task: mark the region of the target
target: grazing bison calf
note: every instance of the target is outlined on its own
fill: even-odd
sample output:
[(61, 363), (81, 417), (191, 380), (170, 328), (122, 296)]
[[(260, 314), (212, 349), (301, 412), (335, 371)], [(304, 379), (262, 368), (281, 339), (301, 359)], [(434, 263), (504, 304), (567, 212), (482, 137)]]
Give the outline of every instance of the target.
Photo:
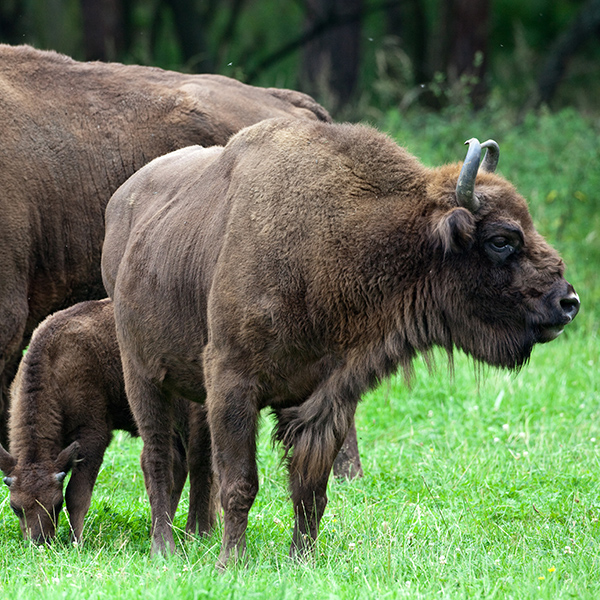
[[(126, 398), (111, 300), (84, 302), (50, 316), (35, 331), (28, 351), (20, 366), (11, 388), (12, 402), (10, 418), (11, 454), (0, 446), (0, 467), (6, 474), (4, 480), (10, 490), (10, 506), (18, 517), (24, 536), (37, 542), (48, 541), (54, 536), (63, 501), (63, 482), (70, 468), (72, 473), (66, 492), (66, 503), (73, 535), (77, 541), (81, 538), (84, 518), (89, 508), (93, 488), (107, 447), (116, 428), (138, 435)], [(208, 509), (211, 473), (205, 462), (197, 463), (190, 452), (191, 499), (187, 530), (191, 532), (208, 530), (213, 522)], [(170, 499), (169, 516), (173, 518), (187, 474), (186, 449), (188, 434), (188, 403), (180, 399), (171, 439), (174, 447), (173, 476), (175, 483)], [(193, 433), (193, 446), (203, 458), (209, 450), (210, 441), (202, 406), (195, 405), (189, 410)]]
[[(152, 503), (154, 552), (172, 551), (174, 542), (167, 515), (170, 494), (164, 418), (175, 394), (206, 403), (224, 516), (224, 533), (219, 565), (243, 555), (248, 514), (257, 492), (256, 437), (259, 410), (270, 406), (277, 420), (275, 436), (286, 449), (295, 520), (291, 554), (310, 549), (326, 504), (326, 486), (332, 463), (348, 431), (360, 395), (399, 367), (410, 373), (414, 356), (439, 345), (450, 353), (457, 347), (478, 360), (500, 367), (517, 368), (526, 362), (535, 343), (553, 340), (578, 312), (579, 300), (563, 276), (563, 261), (535, 230), (525, 201), (508, 182), (492, 172), (499, 156), (496, 143), (470, 140), (466, 162), (429, 170), (387, 137), (367, 127), (272, 119), (243, 130), (209, 161), (201, 154), (195, 171), (191, 151), (171, 160), (162, 157), (136, 173), (113, 195), (106, 212), (107, 237), (103, 251), (103, 277), (115, 305), (115, 318), (128, 396), (144, 441), (145, 476)], [(128, 231), (123, 214), (144, 202), (150, 209)], [(482, 145), (488, 150), (478, 174)]]

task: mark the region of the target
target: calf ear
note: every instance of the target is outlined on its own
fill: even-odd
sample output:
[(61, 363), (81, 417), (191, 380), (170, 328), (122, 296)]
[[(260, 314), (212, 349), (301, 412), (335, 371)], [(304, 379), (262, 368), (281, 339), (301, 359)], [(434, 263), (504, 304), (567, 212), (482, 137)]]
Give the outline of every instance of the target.
[(475, 216), (468, 210), (461, 207), (456, 207), (438, 217), (434, 225), (434, 232), (445, 253), (459, 253), (470, 249), (474, 241), (475, 227)]
[(80, 447), (79, 442), (75, 441), (60, 452), (55, 462), (55, 468), (57, 473), (67, 473), (73, 466), (77, 458)]
[(7, 476), (12, 471), (17, 461), (6, 451), (2, 445), (0, 445), (0, 468)]

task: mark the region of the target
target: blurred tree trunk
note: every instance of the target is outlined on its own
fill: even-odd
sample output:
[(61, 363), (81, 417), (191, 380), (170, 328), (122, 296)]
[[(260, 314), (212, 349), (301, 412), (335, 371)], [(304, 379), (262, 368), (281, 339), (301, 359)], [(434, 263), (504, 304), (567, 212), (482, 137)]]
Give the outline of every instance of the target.
[(363, 0), (305, 0), (307, 18), (306, 23), (308, 30), (321, 28), (324, 24), (330, 24), (321, 35), (308, 41), (303, 49), (301, 77), (305, 90), (325, 102), (334, 111), (348, 102), (351, 98), (357, 86), (360, 55), (361, 18), (363, 7)]
[(120, 0), (81, 0), (80, 2), (83, 24), (83, 32), (84, 54), (85, 60), (114, 61), (120, 56), (125, 46), (124, 17), (123, 5)]
[(554, 95), (566, 70), (568, 62), (572, 56), (589, 38), (600, 35), (600, 0), (588, 0), (566, 30), (559, 36), (552, 45), (538, 79), (536, 92), (530, 104), (536, 106), (550, 102)]
[(442, 0), (438, 25), (439, 33), (433, 52), (433, 72), (441, 72), (446, 74), (450, 87), (461, 82), (468, 86), (469, 95), (475, 107), (479, 107), (484, 103), (487, 93), (486, 76), (490, 10), (491, 0)]
[(186, 67), (197, 73), (212, 73), (215, 69), (214, 60), (210, 53), (206, 39), (205, 30), (213, 24), (215, 14), (218, 4), (218, 0), (205, 0), (198, 2), (194, 0), (163, 0), (165, 6), (170, 7), (174, 18), (174, 22)]
[(234, 40), (237, 26), (245, 1), (246, 0), (233, 0), (231, 8), (227, 22), (219, 41), (217, 51), (219, 67), (226, 61), (227, 51)]
[(4, 2), (0, 3), (0, 38), (4, 43), (17, 44), (22, 42), (22, 37), (24, 33), (24, 28), (22, 22), (22, 17), (24, 12), (24, 4), (22, 0), (15, 0), (11, 2)]
[(388, 32), (401, 40), (402, 47), (410, 58), (414, 75), (414, 82), (418, 84), (430, 81), (432, 74), (428, 69), (427, 60), (427, 48), (428, 32), (427, 21), (423, 4), (421, 0), (399, 0), (396, 4), (389, 6), (386, 11)]

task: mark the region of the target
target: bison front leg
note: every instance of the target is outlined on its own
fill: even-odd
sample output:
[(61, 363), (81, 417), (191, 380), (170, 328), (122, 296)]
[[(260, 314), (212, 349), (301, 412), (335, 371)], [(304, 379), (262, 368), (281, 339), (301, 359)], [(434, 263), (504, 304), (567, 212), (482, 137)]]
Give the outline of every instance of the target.
[[(8, 420), (10, 396), (9, 388), (17, 371), (23, 349), (28, 341), (24, 338), (26, 334), (26, 326), (29, 312), (26, 290), (19, 285), (8, 285), (7, 281), (12, 284), (14, 274), (10, 273), (10, 278), (0, 267), (0, 310), (0, 442), (4, 447), (9, 448), (8, 431)], [(18, 277), (14, 277), (15, 282)]]
[(364, 476), (363, 472), (358, 445), (357, 433), (354, 418), (345, 440), (334, 462), (333, 469), (334, 476), (339, 479), (352, 479)]
[(175, 545), (172, 530), (172, 520), (174, 480), (173, 473), (173, 411), (171, 401), (157, 386), (141, 377), (126, 354), (122, 352), (122, 359), (127, 397), (143, 443), (143, 448), (140, 462), (144, 476), (144, 480), (150, 503), (152, 526), (152, 555), (162, 555), (175, 552)]
[(295, 523), (290, 556), (303, 556), (313, 549), (318, 533), (319, 525), (327, 503), (326, 489), (329, 476), (336, 457), (353, 422), (355, 402), (341, 403), (329, 402), (323, 394), (317, 393), (302, 406), (283, 410), (277, 412), (278, 426), (276, 436), (283, 444), (289, 457), (289, 472), (291, 492), (295, 516)]
[(246, 540), (245, 533), (248, 521), (248, 514), (258, 491), (258, 477), (256, 463), (256, 437), (258, 412), (253, 387), (243, 376), (221, 367), (226, 361), (212, 358), (211, 353), (209, 349), (205, 353), (205, 361), (207, 385), (207, 405), (213, 452), (213, 457), (220, 485), (220, 500), (223, 511), (224, 525), (222, 545), (216, 568), (222, 569), (231, 563), (235, 563), (244, 559), (246, 551)]

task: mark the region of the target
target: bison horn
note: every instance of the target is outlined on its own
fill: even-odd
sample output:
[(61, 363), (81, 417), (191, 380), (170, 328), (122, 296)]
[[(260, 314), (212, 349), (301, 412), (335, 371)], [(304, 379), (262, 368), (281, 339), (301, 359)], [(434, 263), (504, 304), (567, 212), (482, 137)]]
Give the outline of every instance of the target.
[(485, 172), (493, 173), (496, 169), (499, 159), (499, 145), (495, 141), (490, 139), (485, 142), (481, 144), (481, 148), (486, 149), (486, 153), (483, 160), (481, 164), (481, 169)]
[(476, 138), (471, 138), (464, 143), (469, 145), (468, 151), (459, 175), (456, 188), (456, 194), (459, 206), (463, 206), (473, 213), (477, 211), (479, 207), (479, 201), (474, 193), (476, 175), (478, 171), (481, 153), (481, 145)]
[(480, 203), (474, 192), (475, 185), (475, 181), (479, 167), (481, 155), (481, 150), (485, 147), (486, 153), (482, 166), (482, 170), (486, 172), (494, 172), (498, 162), (499, 156), (499, 146), (494, 140), (488, 140), (481, 145), (475, 137), (465, 142), (469, 147), (463, 166), (460, 172), (456, 188), (456, 194), (459, 205), (464, 207), (474, 213), (478, 210)]
[(8, 476), (3, 478), (3, 482), (9, 487), (11, 486), (13, 482), (13, 478)]

